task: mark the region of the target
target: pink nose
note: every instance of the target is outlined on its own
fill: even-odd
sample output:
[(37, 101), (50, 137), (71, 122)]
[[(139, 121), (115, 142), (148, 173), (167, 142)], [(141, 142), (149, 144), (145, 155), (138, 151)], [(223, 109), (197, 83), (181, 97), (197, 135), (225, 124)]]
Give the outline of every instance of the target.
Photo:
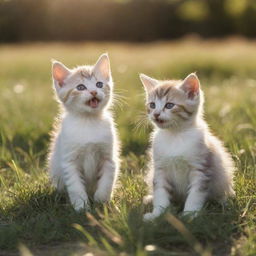
[(154, 117), (157, 118), (160, 116), (160, 113), (154, 113)]
[(92, 96), (93, 94), (94, 98), (97, 94), (97, 91), (91, 91), (92, 92), (90, 92)]

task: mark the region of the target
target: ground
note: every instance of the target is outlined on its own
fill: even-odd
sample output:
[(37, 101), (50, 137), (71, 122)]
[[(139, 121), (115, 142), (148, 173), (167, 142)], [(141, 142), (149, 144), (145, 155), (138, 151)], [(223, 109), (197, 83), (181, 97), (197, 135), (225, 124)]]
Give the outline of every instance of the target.
[[(256, 150), (256, 43), (239, 39), (220, 41), (199, 41), (190, 39), (176, 42), (160, 42), (145, 44), (111, 43), (43, 43), (0, 46), (0, 136), (0, 255), (16, 255), (19, 250), (22, 255), (91, 255), (90, 252), (96, 255), (214, 255), (256, 255), (256, 213), (255, 172)], [(144, 93), (137, 74), (141, 72), (160, 79), (181, 79), (194, 70), (198, 74), (206, 97), (205, 108), (206, 119), (214, 133), (222, 139), (231, 153), (236, 165), (235, 182), (236, 197), (229, 200), (224, 208), (214, 203), (208, 203), (200, 216), (193, 220), (181, 218), (178, 208), (169, 209), (168, 213), (151, 224), (145, 224), (142, 220), (143, 213), (152, 207), (142, 205), (142, 198), (147, 192), (147, 188), (143, 180), (148, 160), (145, 153), (149, 145), (149, 136), (152, 128), (145, 122), (140, 122), (144, 117)], [(100, 54), (107, 51), (110, 56), (117, 98), (113, 108), (122, 144), (122, 163), (119, 184), (112, 202), (104, 206), (96, 204), (90, 214), (74, 212), (65, 195), (58, 195), (50, 185), (45, 164), (49, 139), (49, 132), (58, 109), (51, 86), (51, 58), (63, 61), (68, 67), (94, 63)]]

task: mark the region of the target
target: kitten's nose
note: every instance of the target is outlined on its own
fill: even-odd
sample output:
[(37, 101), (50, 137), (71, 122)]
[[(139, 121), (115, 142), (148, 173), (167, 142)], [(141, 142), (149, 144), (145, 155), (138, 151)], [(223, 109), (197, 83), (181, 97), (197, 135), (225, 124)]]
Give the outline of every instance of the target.
[(97, 91), (91, 91), (92, 92), (90, 92), (92, 96), (93, 94), (94, 98), (97, 94)]
[(160, 115), (160, 113), (154, 113), (154, 117), (157, 119)]

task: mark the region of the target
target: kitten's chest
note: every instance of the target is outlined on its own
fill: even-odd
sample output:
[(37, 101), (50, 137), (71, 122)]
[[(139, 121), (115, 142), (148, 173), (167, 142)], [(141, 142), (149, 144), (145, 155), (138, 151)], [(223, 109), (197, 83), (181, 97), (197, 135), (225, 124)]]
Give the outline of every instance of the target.
[(86, 148), (87, 151), (97, 148), (104, 148), (111, 144), (112, 144), (113, 136), (110, 123), (106, 121), (85, 121), (73, 121), (65, 122), (63, 126), (62, 133), (61, 135), (63, 144), (68, 147), (69, 145), (72, 149), (73, 147), (80, 148)]
[(191, 167), (188, 161), (181, 157), (170, 157), (172, 158), (167, 158), (163, 161), (161, 163), (161, 168), (164, 169), (166, 177), (172, 185), (178, 194), (183, 195), (186, 193), (188, 185), (190, 181), (190, 175)]
[(191, 166), (192, 166), (197, 154), (197, 140), (195, 140), (196, 135), (191, 138), (191, 134), (177, 134), (176, 136), (165, 132), (162, 132), (155, 135), (153, 142), (153, 150), (154, 164), (156, 171), (160, 169), (164, 171), (166, 177), (173, 186), (174, 190), (179, 195), (183, 196), (186, 194), (190, 178)]
[(185, 132), (176, 134), (172, 134), (165, 130), (155, 133), (153, 141), (153, 151), (154, 161), (161, 162), (164, 164), (168, 165), (173, 162), (177, 165), (183, 166), (197, 155), (199, 144), (198, 146), (199, 136), (194, 132)]

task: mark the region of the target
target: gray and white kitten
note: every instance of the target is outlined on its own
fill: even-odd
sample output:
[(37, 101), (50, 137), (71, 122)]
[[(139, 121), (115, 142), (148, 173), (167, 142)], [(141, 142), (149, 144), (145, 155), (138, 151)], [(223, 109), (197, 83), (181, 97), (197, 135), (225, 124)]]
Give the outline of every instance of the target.
[(224, 203), (227, 197), (234, 194), (233, 188), (233, 176), (234, 166), (230, 155), (226, 150), (221, 141), (210, 132), (207, 124), (203, 118), (203, 109), (204, 95), (200, 88), (200, 83), (196, 74), (192, 73), (186, 77), (183, 81), (159, 81), (142, 74), (140, 76), (146, 92), (147, 100), (147, 110), (149, 119), (151, 120), (155, 127), (152, 138), (152, 172), (153, 198), (153, 211), (144, 215), (144, 220), (151, 220), (159, 216), (169, 205), (175, 201), (184, 202), (184, 214), (190, 213), (194, 214), (201, 210), (207, 200), (214, 199)]

